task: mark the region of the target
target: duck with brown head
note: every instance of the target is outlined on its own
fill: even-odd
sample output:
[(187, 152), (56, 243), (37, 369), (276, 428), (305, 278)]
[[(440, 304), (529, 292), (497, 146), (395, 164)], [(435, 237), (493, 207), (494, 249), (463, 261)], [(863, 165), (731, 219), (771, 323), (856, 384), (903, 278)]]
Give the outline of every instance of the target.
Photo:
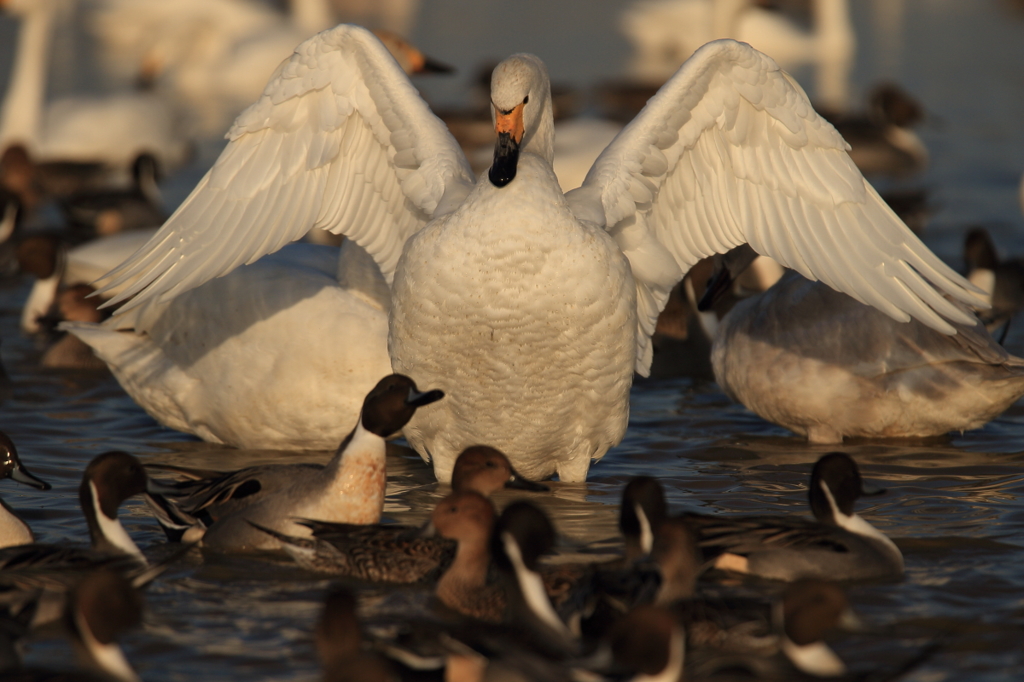
[[(439, 536), (431, 523), (423, 527), (388, 524), (359, 525), (298, 518), (298, 523), (309, 527), (313, 537), (300, 537), (277, 532), (254, 524), (258, 528), (276, 538), (300, 566), (309, 570), (354, 578), (367, 581), (408, 584), (435, 579), (454, 559), (456, 544), (453, 540)], [(486, 497), (503, 488), (535, 491), (548, 490), (547, 486), (530, 481), (517, 474), (501, 451), (485, 446), (473, 446), (465, 450), (456, 461), (452, 481), (452, 490), (456, 493), (474, 491)]]
[(326, 465), (308, 464), (285, 464), (251, 467), (209, 479), (183, 482), (179, 487), (184, 494), (176, 497), (150, 496), (151, 506), (170, 536), (190, 540), (202, 539), (203, 546), (224, 551), (249, 551), (281, 548), (279, 540), (253, 526), (257, 525), (286, 534), (308, 535), (310, 530), (295, 519), (313, 518), (345, 523), (366, 524), (379, 522), (383, 506), (386, 482), (385, 459), (385, 439), (397, 433), (418, 409), (441, 399), (445, 394), (438, 390), (420, 392), (414, 382), (405, 375), (393, 374), (380, 380), (365, 398), (359, 422)]

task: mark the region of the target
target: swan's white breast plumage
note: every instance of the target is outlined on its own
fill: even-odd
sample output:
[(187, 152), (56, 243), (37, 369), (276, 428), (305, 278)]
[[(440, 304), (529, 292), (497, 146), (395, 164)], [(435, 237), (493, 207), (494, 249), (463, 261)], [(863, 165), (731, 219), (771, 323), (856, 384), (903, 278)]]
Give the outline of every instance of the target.
[(522, 155), (516, 179), (502, 189), (482, 180), (456, 212), (427, 226), (408, 241), (393, 284), (390, 348), (395, 371), (408, 373), (420, 384), (440, 387), (449, 397), (431, 410), (419, 411), (404, 431), (410, 443), (431, 453), (440, 477), (447, 475), (459, 451), (472, 444), (489, 443), (508, 453), (514, 466), (527, 477), (545, 477), (557, 470), (564, 479), (589, 466), (590, 458), (622, 439), (628, 417), (628, 393), (635, 356), (636, 292), (627, 261), (607, 232), (577, 220), (570, 212), (548, 163), (531, 154)]

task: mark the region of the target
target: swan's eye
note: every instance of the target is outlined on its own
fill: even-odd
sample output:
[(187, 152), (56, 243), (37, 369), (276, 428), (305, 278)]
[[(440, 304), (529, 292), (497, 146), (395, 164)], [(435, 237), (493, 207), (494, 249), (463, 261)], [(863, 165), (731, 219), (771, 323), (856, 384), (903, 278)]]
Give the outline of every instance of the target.
[(528, 103), (529, 99), (529, 97), (528, 95), (524, 98), (523, 103), (524, 105)]

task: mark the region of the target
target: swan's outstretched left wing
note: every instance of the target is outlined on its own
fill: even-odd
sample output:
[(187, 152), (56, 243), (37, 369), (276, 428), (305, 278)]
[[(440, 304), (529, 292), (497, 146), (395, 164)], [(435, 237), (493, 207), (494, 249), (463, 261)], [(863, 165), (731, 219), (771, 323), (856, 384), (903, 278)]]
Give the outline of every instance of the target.
[(361, 27), (342, 25), (306, 40), (278, 69), (259, 100), (240, 115), (228, 133), (229, 145), (192, 193), (146, 245), (113, 272), (105, 290), (131, 283), (111, 301), (111, 305), (135, 296), (121, 310), (127, 310), (150, 299), (167, 300), (296, 240), (314, 226), (346, 235), (365, 248), (390, 282), (405, 240), (447, 206), (457, 206), (475, 182), (464, 155), (441, 121), (436, 118), (378, 39)]
[(637, 281), (640, 325), (637, 371), (646, 375), (651, 360), (650, 335), (672, 286), (699, 259), (747, 242), (757, 251), (905, 322), (912, 316), (947, 335), (955, 331), (943, 318), (972, 325), (971, 316), (939, 292), (974, 306), (984, 305), (973, 287), (929, 251), (893, 213), (863, 177), (846, 154), (847, 145), (833, 127), (815, 113), (803, 91), (771, 59), (743, 43), (721, 39), (698, 50), (598, 158), (581, 187), (566, 194), (576, 216), (606, 226), (629, 258)]

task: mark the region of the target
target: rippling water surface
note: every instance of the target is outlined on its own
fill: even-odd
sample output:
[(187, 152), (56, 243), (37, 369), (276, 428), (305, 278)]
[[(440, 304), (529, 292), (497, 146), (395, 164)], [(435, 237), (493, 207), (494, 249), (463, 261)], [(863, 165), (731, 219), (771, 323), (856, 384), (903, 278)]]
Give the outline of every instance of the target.
[[(1024, 668), (1024, 411), (1020, 403), (982, 430), (926, 443), (847, 443), (842, 449), (856, 456), (868, 481), (889, 491), (860, 505), (862, 514), (894, 539), (906, 557), (906, 579), (900, 583), (851, 587), (850, 598), (864, 620), (887, 629), (889, 636), (835, 637), (835, 648), (856, 670), (896, 663), (933, 638), (944, 643), (937, 654), (910, 677), (915, 680), (1018, 680)], [(1024, 165), (1024, 17), (1010, 1), (929, 0), (854, 2), (860, 46), (854, 86), (860, 92), (883, 76), (897, 79), (922, 99), (931, 116), (922, 133), (932, 152), (932, 168), (913, 184), (930, 188), (937, 211), (925, 239), (956, 267), (963, 231), (970, 223), (987, 223), (1004, 253), (1024, 250), (1016, 188)], [(593, 467), (586, 485), (554, 484), (552, 492), (535, 498), (552, 512), (568, 548), (613, 536), (619, 490), (629, 475), (656, 474), (666, 486), (674, 509), (717, 513), (806, 514), (806, 486), (811, 464), (828, 449), (809, 445), (731, 403), (714, 384), (684, 378), (638, 382), (633, 388), (631, 427), (624, 442)], [(38, 348), (17, 333), (17, 316), (29, 282), (0, 282), (0, 332), (3, 361), (13, 381), (12, 395), (0, 407), (0, 426), (11, 435), (32, 471), (55, 485), (48, 494), (4, 483), (3, 498), (22, 513), (43, 541), (87, 543), (87, 534), (77, 506), (77, 487), (84, 464), (97, 453), (118, 447), (150, 461), (229, 469), (267, 461), (325, 460), (329, 454), (244, 451), (207, 445), (160, 427), (131, 402), (107, 373), (45, 371), (37, 368)], [(207, 556), (192, 552), (148, 589), (146, 627), (125, 640), (128, 656), (145, 680), (246, 679), (314, 679), (317, 674), (309, 633), (326, 582), (283, 561)], [(512, 11), (500, 4), (433, 0), (425, 6), (415, 40), (432, 54), (469, 71), (478, 60), (530, 49), (547, 59), (555, 78), (584, 85), (620, 68), (627, 46), (613, 31), (618, 2), (521, 3)], [(416, 456), (396, 446), (391, 456), (387, 515), (402, 520), (419, 520), (444, 491)], [(147, 552), (165, 552), (160, 531), (135, 499), (122, 508), (129, 532)], [(29, 660), (67, 659), (62, 641), (33, 641)], [(170, 181), (170, 193), (187, 191), (203, 169), (197, 166)], [(443, 101), (464, 84), (425, 84), (424, 89)], [(1024, 321), (1018, 320), (1008, 342), (1012, 352), (1024, 353)], [(546, 20), (534, 25), (534, 9)]]

